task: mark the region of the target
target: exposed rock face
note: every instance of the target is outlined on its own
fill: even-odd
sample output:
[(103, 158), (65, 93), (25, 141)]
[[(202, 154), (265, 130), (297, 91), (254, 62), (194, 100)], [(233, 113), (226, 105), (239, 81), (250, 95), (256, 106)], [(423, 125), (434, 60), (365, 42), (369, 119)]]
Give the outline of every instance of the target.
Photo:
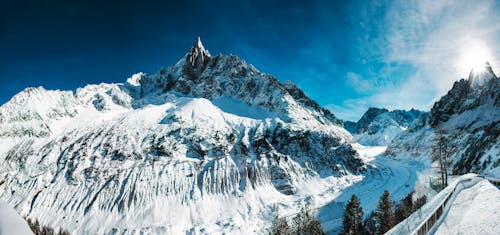
[(432, 137), (435, 129), (439, 128), (448, 132), (448, 136), (457, 148), (457, 152), (453, 155), (453, 172), (459, 174), (470, 172), (487, 172), (500, 176), (500, 80), (493, 72), (489, 64), (486, 64), (484, 70), (471, 72), (468, 79), (462, 79), (454, 83), (453, 88), (434, 105), (430, 112), (429, 118), (427, 123), (407, 131), (398, 137), (389, 147), (387, 153), (394, 155), (406, 153), (419, 156), (430, 156), (430, 149), (432, 145)]
[(193, 72), (198, 73), (202, 72), (205, 68), (211, 57), (210, 53), (206, 50), (202, 44), (200, 37), (198, 37), (196, 43), (190, 50), (186, 56), (186, 62), (184, 68), (186, 72), (191, 70)]
[[(268, 204), (267, 194), (294, 194), (307, 180), (342, 176), (362, 173), (366, 167), (351, 146), (352, 136), (335, 122), (335, 116), (320, 107), (295, 86), (282, 84), (273, 77), (261, 72), (234, 55), (219, 55), (212, 57), (198, 39), (192, 49), (175, 65), (151, 74), (138, 73), (129, 78), (126, 83), (91, 85), (72, 91), (48, 91), (42, 88), (25, 90), (0, 107), (0, 198), (12, 205), (23, 215), (40, 219), (43, 224), (60, 225), (77, 233), (103, 233), (111, 231), (118, 233), (150, 232), (177, 233), (196, 232), (207, 233), (207, 224), (230, 230), (235, 217), (246, 220)], [(211, 217), (199, 211), (207, 208), (224, 212), (229, 201), (241, 206), (230, 213), (216, 213)], [(190, 223), (180, 225), (187, 217)], [(218, 225), (213, 225), (218, 221), (226, 221)], [(175, 219), (177, 214), (184, 219)]]

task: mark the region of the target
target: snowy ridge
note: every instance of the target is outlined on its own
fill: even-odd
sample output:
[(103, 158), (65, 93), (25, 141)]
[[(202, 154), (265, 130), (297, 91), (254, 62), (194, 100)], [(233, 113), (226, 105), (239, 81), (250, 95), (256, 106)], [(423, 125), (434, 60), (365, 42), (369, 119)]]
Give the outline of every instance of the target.
[(270, 221), (272, 204), (278, 203), (290, 211), (314, 193), (306, 182), (325, 185), (324, 190), (338, 190), (355, 182), (367, 166), (351, 145), (354, 141), (351, 135), (335, 122), (335, 116), (316, 105), (299, 89), (284, 85), (270, 75), (265, 74), (233, 55), (211, 56), (198, 39), (192, 49), (175, 65), (151, 74), (137, 73), (122, 84), (107, 84), (91, 85), (72, 91), (48, 91), (42, 88), (27, 89), (0, 107), (0, 197), (24, 216), (38, 219), (43, 224), (64, 228), (76, 233), (229, 233), (254, 233), (266, 228)]

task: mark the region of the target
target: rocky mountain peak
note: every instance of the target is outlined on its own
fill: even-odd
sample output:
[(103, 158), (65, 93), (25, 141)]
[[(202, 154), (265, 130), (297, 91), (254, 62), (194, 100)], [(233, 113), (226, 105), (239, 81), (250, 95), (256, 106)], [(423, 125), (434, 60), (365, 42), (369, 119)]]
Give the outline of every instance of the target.
[(497, 78), (497, 77), (493, 71), (491, 66), (489, 62), (485, 62), (484, 67), (479, 69), (472, 69), (470, 73), (468, 79), (472, 87), (478, 87), (483, 85), (493, 78)]
[(269, 117), (279, 117), (287, 121), (292, 119), (305, 121), (304, 116), (296, 114), (305, 112), (310, 113), (307, 117), (324, 124), (330, 123), (338, 126), (342, 123), (328, 110), (323, 108), (316, 102), (310, 98), (298, 87), (290, 81), (283, 84), (273, 76), (263, 73), (235, 55), (218, 55), (211, 57), (199, 38), (186, 55), (176, 65), (162, 69), (154, 74), (137, 74), (127, 80), (127, 88), (134, 98), (148, 98), (136, 103), (135, 107), (139, 107), (155, 99), (154, 103), (162, 103), (161, 97), (158, 101), (156, 98), (171, 91), (198, 98), (204, 98), (216, 102), (223, 100), (230, 100), (238, 102), (242, 105), (256, 108), (270, 115)]
[(186, 60), (187, 64), (193, 68), (201, 68), (205, 67), (209, 60), (210, 60), (211, 56), (208, 50), (205, 49), (201, 41), (201, 37), (197, 37), (197, 39), (195, 43), (190, 50), (186, 56)]
[(446, 122), (453, 114), (460, 114), (467, 110), (471, 110), (483, 105), (487, 105), (500, 106), (500, 95), (498, 92), (500, 85), (500, 79), (496, 76), (488, 62), (486, 62), (484, 68), (472, 70), (468, 79), (462, 79), (455, 82), (451, 90), (437, 102), (436, 102), (431, 110), (430, 121), (431, 126), (435, 127), (442, 123)]

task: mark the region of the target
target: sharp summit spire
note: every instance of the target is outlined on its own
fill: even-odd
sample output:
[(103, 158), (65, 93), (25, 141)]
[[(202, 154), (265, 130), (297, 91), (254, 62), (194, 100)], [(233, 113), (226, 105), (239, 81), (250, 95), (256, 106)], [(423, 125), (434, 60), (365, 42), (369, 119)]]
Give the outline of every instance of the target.
[(186, 60), (191, 67), (196, 68), (200, 68), (204, 67), (209, 60), (210, 60), (211, 56), (208, 50), (205, 49), (203, 45), (200, 37), (197, 37), (196, 43), (193, 46), (190, 50), (187, 55)]

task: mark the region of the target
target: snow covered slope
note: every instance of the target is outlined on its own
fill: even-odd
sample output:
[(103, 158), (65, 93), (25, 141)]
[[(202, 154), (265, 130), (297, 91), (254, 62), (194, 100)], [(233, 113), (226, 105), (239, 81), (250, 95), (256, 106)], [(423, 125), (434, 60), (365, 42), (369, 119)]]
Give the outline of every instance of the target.
[[(318, 105), (291, 83), (283, 84), (271, 76), (261, 72), (234, 55), (211, 55), (199, 40), (177, 64), (152, 74), (137, 73), (122, 84), (107, 84), (91, 85), (72, 91), (49, 91), (42, 88), (27, 88), (0, 107), (0, 197), (25, 216), (38, 219), (43, 224), (64, 228), (77, 233), (137, 232), (156, 233), (251, 233), (265, 229), (270, 222), (272, 204), (278, 203), (290, 208), (318, 191), (342, 188), (354, 183), (367, 166), (350, 144), (354, 142), (351, 135), (339, 125), (335, 116)], [(326, 186), (310, 191), (307, 182), (314, 182)]]
[(355, 139), (360, 143), (364, 145), (375, 146), (386, 146), (398, 135), (410, 127), (416, 120), (420, 120), (425, 118), (426, 113), (421, 111), (412, 109), (408, 111), (402, 110), (396, 110), (390, 111), (386, 109), (381, 109), (372, 107), (368, 109), (358, 122), (352, 122), (348, 121), (344, 122), (345, 128), (352, 133)]
[(0, 235), (29, 235), (33, 233), (24, 219), (9, 205), (1, 200), (0, 201)]
[(486, 64), (483, 70), (470, 72), (469, 78), (455, 82), (452, 89), (434, 105), (428, 118), (410, 128), (394, 139), (388, 148), (387, 153), (391, 155), (408, 155), (429, 157), (431, 153), (432, 139), (436, 129), (444, 130), (458, 150), (452, 155), (453, 165), (453, 174), (463, 174), (469, 172), (483, 172), (494, 175), (500, 176), (500, 79), (493, 72), (489, 64)]

